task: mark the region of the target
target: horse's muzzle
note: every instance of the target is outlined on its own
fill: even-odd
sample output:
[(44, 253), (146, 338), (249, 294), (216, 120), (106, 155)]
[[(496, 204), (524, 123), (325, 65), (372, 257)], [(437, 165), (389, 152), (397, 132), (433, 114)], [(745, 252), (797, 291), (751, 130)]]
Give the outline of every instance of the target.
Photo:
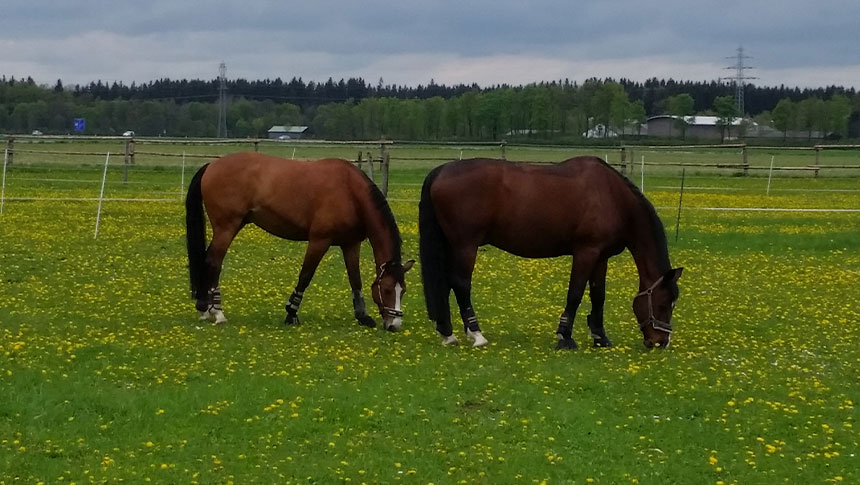
[(396, 332), (400, 330), (402, 325), (402, 319), (399, 317), (395, 317), (395, 318), (383, 320), (383, 327), (387, 330), (392, 332)]
[(656, 347), (662, 349), (666, 349), (670, 346), (670, 341), (662, 342), (654, 342), (650, 340), (646, 339), (642, 342), (645, 348), (650, 350)]

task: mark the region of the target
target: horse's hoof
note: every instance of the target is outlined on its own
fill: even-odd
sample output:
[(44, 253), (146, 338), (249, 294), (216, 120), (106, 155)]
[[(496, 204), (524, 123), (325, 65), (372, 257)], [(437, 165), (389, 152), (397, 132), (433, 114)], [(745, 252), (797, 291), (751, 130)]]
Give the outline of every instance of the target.
[(371, 317), (367, 315), (364, 315), (356, 318), (360, 326), (361, 325), (370, 328), (374, 328), (378, 325), (377, 324)]
[(485, 346), (489, 344), (488, 340), (484, 337), (480, 331), (473, 332), (468, 330), (466, 333), (469, 338), (473, 340), (473, 347), (481, 347)]
[(612, 342), (607, 338), (609, 337), (602, 337), (600, 338), (594, 338), (593, 343), (593, 347), (596, 348), (606, 348), (613, 347), (613, 346)]
[(555, 350), (574, 350), (578, 349), (576, 342), (571, 338), (561, 338), (558, 340)]
[(298, 326), (301, 323), (299, 317), (295, 314), (287, 314), (284, 323), (286, 325)]
[(453, 334), (446, 337), (442, 336), (442, 341), (443, 345), (448, 346), (455, 346), (459, 345), (459, 341)]

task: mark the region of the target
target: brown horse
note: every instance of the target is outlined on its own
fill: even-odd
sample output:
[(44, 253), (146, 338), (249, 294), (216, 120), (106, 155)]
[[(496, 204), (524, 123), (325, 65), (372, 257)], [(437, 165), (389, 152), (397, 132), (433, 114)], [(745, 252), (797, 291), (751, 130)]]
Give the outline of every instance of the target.
[(572, 255), (573, 261), (566, 304), (557, 329), (558, 349), (576, 349), (572, 335), (573, 321), (587, 282), (593, 309), (587, 319), (594, 346), (611, 346), (603, 322), (607, 259), (629, 248), (640, 276), (639, 292), (633, 300), (633, 311), (638, 320), (647, 347), (669, 345), (671, 334), (671, 314), (678, 295), (677, 281), (683, 268), (671, 269), (664, 228), (652, 205), (634, 185), (598, 157), (577, 157), (555, 165), (541, 165), (484, 159), (454, 161), (438, 167), (429, 173), (423, 185), (419, 209), (420, 256), (425, 296), (429, 318), (435, 322), (445, 344), (457, 344), (453, 335), (448, 298), (453, 289), (467, 334), (477, 346), (486, 345), (487, 340), (481, 333), (471, 300), (471, 282), (478, 246), (489, 244), (521, 257), (544, 258)]
[[(401, 297), (406, 287), (404, 277), (415, 261), (401, 262), (401, 237), (389, 205), (380, 191), (361, 171), (343, 159), (327, 159), (310, 162), (283, 159), (254, 153), (240, 153), (226, 156), (200, 168), (191, 181), (186, 200), (186, 235), (192, 295), (201, 319), (212, 320), (219, 324), (226, 323), (221, 303), (219, 280), (223, 260), (230, 243), (245, 224), (253, 223), (272, 234), (288, 240), (309, 241), (296, 287), (286, 305), (286, 324), (299, 324), (298, 311), (304, 293), (322, 257), (331, 245), (340, 245), (353, 295), (354, 315), (360, 324), (373, 328), (377, 323), (366, 313), (359, 268), (360, 243), (368, 238), (373, 250), (377, 272), (371, 291), (387, 330), (397, 331), (402, 323)], [(204, 206), (213, 230), (212, 241), (206, 249)]]

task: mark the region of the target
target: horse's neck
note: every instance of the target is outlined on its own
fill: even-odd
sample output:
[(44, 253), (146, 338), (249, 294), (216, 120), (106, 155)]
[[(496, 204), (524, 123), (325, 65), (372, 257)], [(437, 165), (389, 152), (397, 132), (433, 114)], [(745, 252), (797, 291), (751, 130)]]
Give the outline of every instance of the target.
[(394, 260), (400, 260), (399, 255), (395, 255), (395, 241), (392, 240), (392, 228), (389, 227), (389, 223), (376, 206), (370, 196), (364, 198), (362, 205), (364, 206), (362, 212), (367, 233), (368, 240), (372, 249), (377, 268), (387, 262)]
[(660, 252), (666, 251), (666, 248), (661, 248), (659, 243), (654, 235), (654, 230), (650, 226), (650, 219), (646, 213), (645, 219), (639, 219), (639, 223), (635, 225), (633, 236), (634, 241), (627, 245), (632, 255), (637, 268), (640, 279), (639, 287), (641, 292), (645, 289), (660, 277), (669, 268), (662, 268), (660, 264), (661, 258)]
[(366, 226), (368, 230), (368, 240), (372, 249), (377, 268), (385, 263), (396, 259), (399, 260), (394, 253), (394, 246), (387, 228), (383, 223), (383, 227), (376, 227), (370, 225)]

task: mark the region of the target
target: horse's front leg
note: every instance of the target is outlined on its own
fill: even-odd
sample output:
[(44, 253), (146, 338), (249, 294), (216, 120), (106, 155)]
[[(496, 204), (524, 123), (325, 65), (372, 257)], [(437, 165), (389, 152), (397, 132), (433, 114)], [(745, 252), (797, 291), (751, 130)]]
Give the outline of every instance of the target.
[(460, 249), (456, 253), (452, 276), (452, 286), (464, 325), (465, 334), (473, 341), (473, 347), (479, 347), (487, 345), (488, 341), (482, 334), (471, 300), (471, 281), (477, 254), (477, 246), (468, 246)]
[(285, 324), (290, 325), (298, 325), (300, 321), (297, 314), (302, 301), (304, 292), (308, 286), (323, 256), (330, 246), (330, 241), (326, 240), (311, 239), (308, 244), (304, 259), (296, 287), (285, 306), (286, 313)]
[(578, 347), (572, 335), (573, 322), (575, 318), (577, 309), (581, 302), (585, 286), (588, 281), (597, 260), (597, 253), (594, 251), (583, 250), (574, 253), (569, 286), (565, 308), (561, 316), (557, 330), (557, 335), (558, 341), (556, 349), (577, 349)]
[(603, 313), (605, 298), (607, 264), (607, 260), (603, 259), (596, 263), (589, 280), (589, 293), (592, 307), (591, 312), (587, 317), (587, 321), (594, 347), (611, 347), (612, 343), (605, 333)]
[(376, 321), (367, 314), (365, 302), (364, 298), (361, 292), (362, 284), (359, 266), (360, 242), (355, 244), (341, 247), (349, 281), (353, 295), (353, 299), (354, 315), (360, 325), (373, 328), (377, 325)]

